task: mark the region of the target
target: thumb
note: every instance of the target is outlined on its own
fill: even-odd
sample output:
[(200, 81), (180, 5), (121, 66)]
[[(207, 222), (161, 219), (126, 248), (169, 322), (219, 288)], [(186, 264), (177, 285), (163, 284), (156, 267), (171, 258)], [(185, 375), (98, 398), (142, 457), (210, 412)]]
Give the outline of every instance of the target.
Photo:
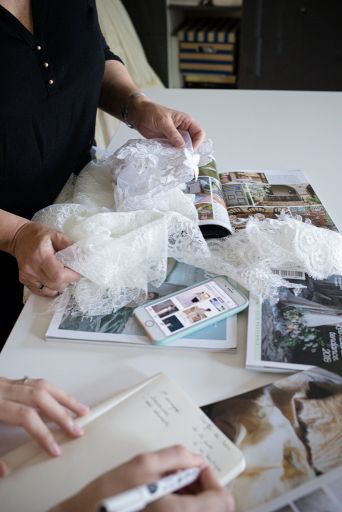
[(221, 485), (214, 474), (213, 470), (209, 466), (205, 466), (202, 470), (199, 476), (200, 483), (203, 491), (210, 490), (218, 490), (223, 489)]
[(62, 233), (56, 231), (51, 238), (52, 243), (55, 250), (57, 252), (66, 248), (73, 244), (74, 242)]
[(9, 472), (10, 472), (8, 467), (6, 463), (4, 461), (0, 460), (0, 478), (4, 478), (4, 477), (8, 476)]

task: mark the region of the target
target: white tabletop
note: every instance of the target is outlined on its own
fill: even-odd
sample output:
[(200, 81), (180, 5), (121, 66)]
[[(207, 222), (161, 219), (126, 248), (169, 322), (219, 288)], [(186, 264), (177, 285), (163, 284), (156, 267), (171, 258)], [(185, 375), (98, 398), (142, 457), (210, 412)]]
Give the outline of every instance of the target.
[[(200, 122), (214, 142), (214, 152), (220, 171), (230, 168), (241, 169), (302, 169), (338, 227), (342, 230), (342, 213), (340, 196), (342, 188), (342, 93), (200, 90), (154, 90), (148, 93), (155, 100), (171, 107), (188, 112)], [(112, 347), (73, 343), (44, 342), (44, 337), (52, 312), (49, 300), (31, 296), (18, 320), (0, 356), (0, 375), (17, 378), (26, 375), (46, 378), (91, 405), (118, 391), (160, 371), (167, 373), (200, 405), (245, 391), (274, 380), (275, 374), (256, 372), (244, 369), (246, 330), (246, 313), (240, 315), (238, 329), (238, 348), (236, 353), (213, 353), (194, 351), (145, 349), (130, 347)], [(0, 454), (22, 440), (17, 431), (1, 429), (0, 434)], [(138, 137), (137, 133), (122, 125), (111, 143), (112, 148), (118, 147), (128, 139)]]

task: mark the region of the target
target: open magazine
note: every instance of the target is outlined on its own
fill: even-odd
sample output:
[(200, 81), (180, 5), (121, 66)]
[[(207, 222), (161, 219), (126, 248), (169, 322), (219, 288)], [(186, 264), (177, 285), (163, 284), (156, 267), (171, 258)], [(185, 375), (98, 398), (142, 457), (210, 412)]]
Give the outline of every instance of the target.
[[(161, 348), (152, 344), (133, 315), (135, 305), (127, 305), (112, 314), (92, 316), (83, 316), (72, 311), (72, 296), (69, 302), (62, 308), (58, 308), (52, 318), (46, 334), (46, 341), (60, 341), (69, 342), (73, 341), (88, 342), (99, 344), (106, 343), (146, 347)], [(216, 351), (223, 351), (237, 348), (237, 317), (233, 316), (216, 323), (178, 340), (164, 348), (168, 349), (177, 348), (198, 349)], [(178, 291), (185, 287), (202, 281), (207, 277), (204, 271), (198, 268), (173, 261), (169, 261), (167, 279), (159, 288), (149, 287), (147, 300), (153, 300)]]
[(227, 236), (234, 230), (239, 230), (244, 228), (249, 217), (254, 217), (261, 220), (268, 218), (276, 218), (282, 212), (292, 216), (300, 215), (304, 220), (309, 219), (315, 226), (324, 227), (338, 231), (303, 172), (298, 170), (264, 170), (260, 171), (246, 170), (217, 171), (215, 161), (211, 161), (207, 165), (200, 167), (198, 179), (187, 184), (187, 192), (195, 195), (195, 204), (199, 219), (199, 225), (204, 236), (208, 238)]
[(340, 512), (342, 499), (342, 376), (319, 368), (313, 368), (293, 375), (252, 391), (205, 406), (202, 409), (216, 425), (240, 448), (246, 459), (246, 469), (232, 484), (231, 490), (237, 503), (236, 512)]
[[(268, 300), (262, 302), (251, 294), (249, 304), (246, 367), (254, 369), (276, 371), (289, 371), (303, 369), (316, 365), (335, 370), (341, 369), (342, 359), (342, 276), (332, 276), (323, 280), (316, 280), (308, 276), (300, 269), (273, 269), (282, 276), (295, 283), (300, 283), (306, 287), (295, 292), (291, 289), (279, 288), (279, 300), (276, 304)], [(305, 176), (301, 171), (233, 171), (219, 174), (227, 205), (233, 200), (232, 187), (240, 187), (239, 198), (241, 206), (228, 206), (227, 210), (231, 224), (236, 230), (243, 229), (249, 216), (253, 216), (260, 219), (275, 218), (283, 211), (292, 216), (299, 215), (303, 221), (309, 221), (315, 226), (336, 231), (338, 230)], [(243, 202), (249, 202), (250, 206), (243, 206)]]

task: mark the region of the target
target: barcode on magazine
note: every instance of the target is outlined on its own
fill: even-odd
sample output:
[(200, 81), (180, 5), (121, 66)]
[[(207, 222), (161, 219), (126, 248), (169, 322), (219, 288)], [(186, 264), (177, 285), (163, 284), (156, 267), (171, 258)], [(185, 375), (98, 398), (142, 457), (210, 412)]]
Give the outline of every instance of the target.
[(279, 275), (283, 278), (303, 280), (305, 280), (305, 272), (298, 270), (292, 270), (276, 269), (272, 269), (273, 273)]

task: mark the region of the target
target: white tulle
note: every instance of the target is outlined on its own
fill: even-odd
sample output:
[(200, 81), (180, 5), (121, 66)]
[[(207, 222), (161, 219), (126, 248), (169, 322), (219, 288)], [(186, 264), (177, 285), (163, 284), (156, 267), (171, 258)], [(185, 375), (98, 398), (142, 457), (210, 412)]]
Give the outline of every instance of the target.
[(193, 178), (199, 159), (202, 165), (208, 161), (212, 148), (209, 141), (202, 147), (201, 154), (194, 154), (189, 148), (177, 149), (160, 140), (131, 140), (112, 155), (104, 155), (88, 164), (77, 178), (69, 183), (67, 188), (56, 203), (35, 214), (34, 221), (45, 223), (69, 236), (75, 243), (56, 255), (64, 265), (80, 273), (82, 277), (73, 287), (75, 309), (86, 315), (107, 314), (129, 303), (138, 303), (145, 299), (149, 282), (158, 287), (165, 280), (168, 258), (194, 265), (216, 274), (226, 275), (260, 296), (276, 299), (278, 286), (294, 287), (271, 270), (281, 268), (301, 268), (315, 278), (323, 278), (333, 274), (342, 274), (342, 237), (337, 233), (316, 227), (285, 215), (276, 220), (248, 221), (246, 229), (223, 239), (205, 241), (197, 224), (197, 215), (192, 196), (182, 192), (182, 186)]

